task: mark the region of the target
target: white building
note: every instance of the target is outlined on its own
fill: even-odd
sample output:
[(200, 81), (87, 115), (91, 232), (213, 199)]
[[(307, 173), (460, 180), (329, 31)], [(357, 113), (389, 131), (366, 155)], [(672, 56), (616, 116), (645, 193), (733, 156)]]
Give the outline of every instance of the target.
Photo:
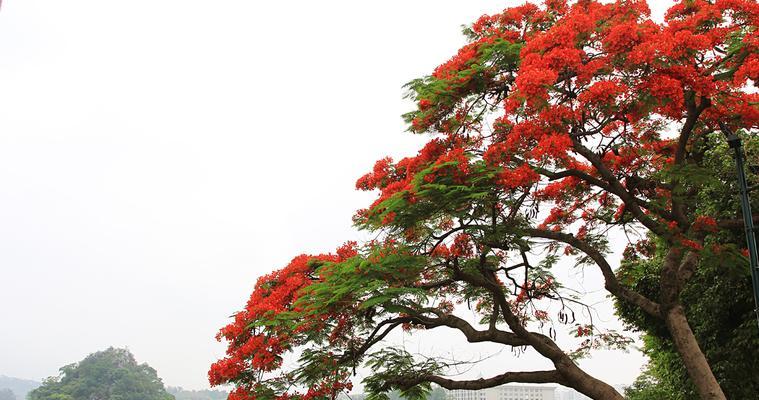
[[(580, 393), (570, 388), (563, 387), (559, 387), (556, 391), (555, 398), (557, 400), (591, 400), (591, 398)], [(624, 394), (626, 387), (625, 385), (612, 385), (619, 393)]]
[(556, 392), (556, 400), (590, 400), (590, 398), (572, 389), (567, 388), (563, 388)]
[(555, 400), (555, 387), (531, 385), (503, 385), (497, 387), (480, 390), (452, 390), (447, 392), (447, 400)]

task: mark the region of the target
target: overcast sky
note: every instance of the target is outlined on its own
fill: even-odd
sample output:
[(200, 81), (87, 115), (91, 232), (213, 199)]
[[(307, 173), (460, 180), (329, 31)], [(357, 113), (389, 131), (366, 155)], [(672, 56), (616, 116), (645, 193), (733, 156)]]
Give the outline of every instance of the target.
[[(506, 7), (509, 2), (477, 0), (455, 1), (427, 0), (376, 2), (353, 1), (5, 0), (0, 11), (0, 374), (37, 380), (57, 373), (58, 368), (111, 345), (129, 347), (139, 360), (155, 367), (166, 384), (195, 388), (207, 387), (206, 370), (225, 348), (212, 339), (229, 315), (243, 306), (257, 277), (281, 266), (298, 253), (328, 251), (357, 236), (350, 224), (353, 211), (369, 204), (371, 195), (354, 191), (354, 181), (384, 155), (402, 156), (414, 153), (425, 138), (405, 133), (400, 115), (412, 106), (402, 99), (402, 84), (425, 74), (454, 54), (463, 41), (459, 26)], [(636, 352), (602, 354), (583, 364), (599, 377), (614, 383), (629, 383), (636, 375), (644, 359)], [(654, 13), (661, 16), (663, 5), (658, 1)]]

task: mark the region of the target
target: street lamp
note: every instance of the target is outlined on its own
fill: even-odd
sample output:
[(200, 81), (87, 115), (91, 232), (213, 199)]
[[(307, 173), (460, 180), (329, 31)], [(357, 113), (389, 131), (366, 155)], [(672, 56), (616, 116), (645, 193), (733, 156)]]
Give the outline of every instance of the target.
[(744, 158), (741, 140), (726, 124), (720, 122), (720, 127), (722, 131), (726, 136), (729, 147), (733, 149), (736, 166), (738, 183), (740, 190), (741, 201), (747, 244), (749, 256), (755, 306), (755, 312), (759, 324), (759, 255), (757, 252), (757, 248), (753, 218), (748, 192), (749, 191), (744, 168)]

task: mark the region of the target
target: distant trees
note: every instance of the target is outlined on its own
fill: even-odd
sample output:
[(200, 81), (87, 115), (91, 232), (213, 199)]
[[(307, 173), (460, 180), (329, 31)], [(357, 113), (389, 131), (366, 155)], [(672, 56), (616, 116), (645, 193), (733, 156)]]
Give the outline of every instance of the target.
[(5, 388), (7, 389), (0, 389), (0, 400), (16, 400), (16, 396), (15, 396), (14, 392), (9, 389)]
[(186, 390), (181, 387), (168, 387), (167, 390), (177, 400), (227, 400), (228, 392), (219, 390)]
[[(433, 385), (431, 391), (425, 395), (424, 400), (446, 400), (447, 396), (447, 393), (445, 389), (437, 385)], [(354, 393), (349, 395), (344, 394), (338, 395), (338, 400), (369, 400), (369, 395), (362, 393)], [(402, 391), (394, 390), (387, 393), (387, 400), (402, 400), (404, 399)], [(181, 400), (178, 397), (177, 400)]]
[[(34, 389), (40, 386), (40, 382), (25, 379), (21, 379), (7, 376), (0, 375), (0, 389), (7, 389), (14, 393), (15, 398), (20, 400), (25, 399), (27, 394)], [(4, 398), (0, 396), (0, 400)]]
[(438, 386), (435, 387), (434, 387), (430, 394), (428, 398), (431, 400), (445, 400), (446, 398), (446, 390)]
[(28, 400), (174, 400), (173, 396), (167, 393), (155, 370), (146, 364), (138, 364), (133, 356), (127, 349), (109, 348), (109, 349), (91, 354), (82, 361), (62, 367), (60, 376), (47, 378), (40, 387), (29, 393)]

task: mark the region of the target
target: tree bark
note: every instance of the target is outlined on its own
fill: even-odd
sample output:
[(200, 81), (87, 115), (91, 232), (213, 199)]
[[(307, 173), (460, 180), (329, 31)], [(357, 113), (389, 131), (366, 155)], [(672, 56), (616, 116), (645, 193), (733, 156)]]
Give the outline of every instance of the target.
[(676, 305), (669, 309), (664, 316), (665, 322), (672, 337), (673, 341), (692, 380), (702, 400), (725, 400), (726, 398), (709, 365), (689, 325), (683, 309), (681, 305)]
[(557, 369), (567, 382), (566, 386), (571, 387), (585, 395), (595, 400), (624, 400), (624, 397), (611, 386), (606, 383), (591, 376), (582, 370), (575, 364), (567, 358), (555, 364)]

